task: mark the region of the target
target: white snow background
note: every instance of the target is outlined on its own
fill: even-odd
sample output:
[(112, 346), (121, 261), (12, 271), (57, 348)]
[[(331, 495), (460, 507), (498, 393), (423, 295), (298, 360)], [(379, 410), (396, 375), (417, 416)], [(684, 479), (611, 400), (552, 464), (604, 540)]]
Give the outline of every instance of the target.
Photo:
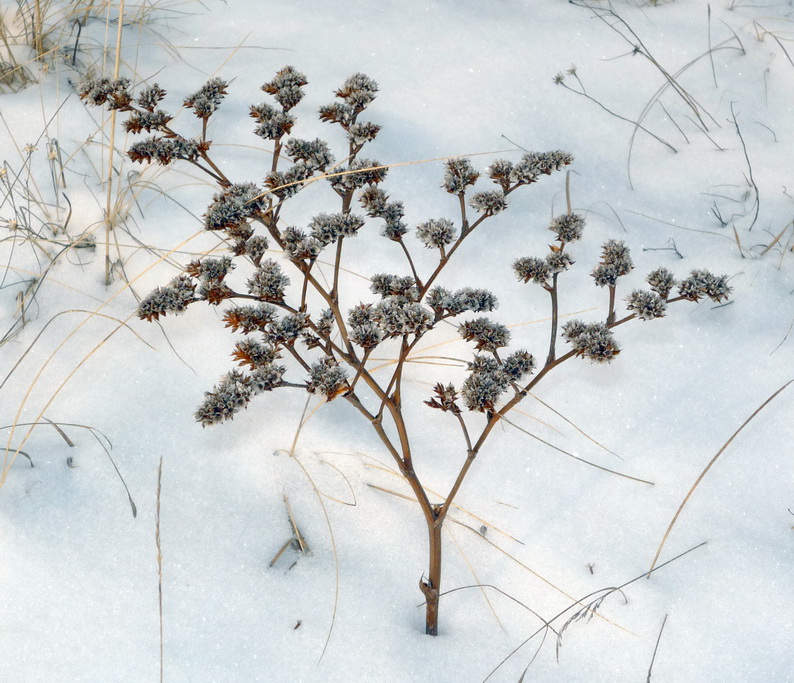
[[(229, 94), (209, 126), (214, 157), (233, 180), (261, 182), (271, 163), (247, 108), (268, 98), (258, 88), (288, 63), (309, 77), (294, 134), (327, 139), (340, 159), (345, 143), (338, 128), (318, 122), (316, 112), (351, 73), (365, 72), (381, 87), (366, 116), (384, 128), (364, 153), (390, 165), (467, 154), (481, 171), (496, 158), (519, 159), (523, 149), (571, 151), (571, 202), (588, 219), (583, 240), (570, 247), (577, 264), (561, 280), (561, 315), (603, 320), (608, 298), (589, 275), (607, 238), (626, 240), (637, 268), (618, 285), (620, 302), (657, 265), (684, 277), (695, 267), (730, 276), (731, 304), (678, 302), (661, 321), (634, 321), (615, 330), (623, 352), (608, 366), (573, 358), (550, 374), (511, 416), (512, 423), (550, 444), (604, 467), (654, 482), (652, 487), (586, 465), (507, 424), (495, 430), (466, 479), (445, 534), (443, 591), (469, 586), (442, 596), (439, 637), (425, 636), (419, 579), (427, 569), (426, 529), (417, 504), (382, 490), (411, 495), (371, 427), (342, 400), (312, 412), (290, 454), (308, 394), (286, 388), (259, 397), (231, 422), (203, 430), (192, 411), (231, 364), (233, 340), (216, 309), (196, 303), (186, 314), (149, 324), (134, 317), (136, 298), (169, 281), (192, 257), (219, 246), (214, 234), (194, 235), (215, 189), (186, 166), (144, 169), (121, 156), (129, 142), (117, 121), (114, 188), (127, 212), (112, 241), (111, 256), (124, 264), (104, 286), (104, 210), (108, 113), (83, 106), (70, 83), (83, 71), (112, 75), (119, 7), (96, 12), (82, 29), (76, 70), (62, 58), (74, 45), (74, 28), (64, 32), (61, 51), (36, 64), (24, 44), (13, 49), (37, 81), (0, 99), (0, 149), (6, 172), (0, 217), (3, 341), (0, 353), (0, 419), (6, 456), (0, 500), (0, 681), (153, 681), (159, 678), (158, 570), (155, 541), (158, 462), (163, 461), (160, 503), (165, 681), (482, 681), (532, 680), (537, 681), (794, 681), (794, 515), (792, 388), (779, 393), (734, 439), (696, 489), (669, 536), (659, 563), (696, 549), (604, 599), (595, 614), (564, 626), (584, 597), (644, 575), (680, 502), (714, 455), (762, 403), (794, 376), (793, 275), (794, 5), (790, 2), (613, 0), (626, 40), (593, 10), (560, 0), (363, 1), (210, 0), (127, 5), (122, 33), (121, 76), (166, 87), (169, 112), (213, 74), (230, 81)], [(492, 288), (501, 303), (493, 318), (512, 327), (513, 346), (544, 358), (548, 347), (549, 296), (538, 286), (515, 281), (514, 258), (547, 252), (549, 219), (565, 210), (565, 174), (557, 173), (511, 196), (511, 206), (469, 238), (440, 284)], [(407, 381), (416, 467), (430, 490), (447, 491), (466, 454), (453, 418), (422, 405), (436, 382), (461, 381), (462, 368), (411, 363)], [(393, 167), (382, 188), (405, 204), (409, 227), (429, 218), (456, 215), (457, 200), (440, 189), (443, 161)], [(401, 255), (373, 220), (352, 243), (345, 267), (361, 276), (406, 270)], [(291, 200), (289, 221), (300, 224), (335, 205), (330, 190), (318, 182)], [(469, 359), (471, 350), (448, 324), (422, 343), (423, 354)], [(55, 138), (62, 152), (65, 186), (53, 186), (46, 148)], [(553, 77), (572, 67), (594, 101), (572, 92)], [(285, 499), (310, 553), (288, 548), (269, 566), (293, 532)], [(350, 304), (372, 299), (364, 279), (349, 275)], [(182, 109), (173, 125), (198, 132), (196, 118)], [(83, 233), (95, 236), (96, 250), (67, 247)], [(17, 216), (28, 216), (39, 237), (12, 228)], [(135, 518), (104, 443), (138, 507)], [(670, 148), (603, 107), (668, 140)], [(696, 99), (704, 127), (677, 89)]]

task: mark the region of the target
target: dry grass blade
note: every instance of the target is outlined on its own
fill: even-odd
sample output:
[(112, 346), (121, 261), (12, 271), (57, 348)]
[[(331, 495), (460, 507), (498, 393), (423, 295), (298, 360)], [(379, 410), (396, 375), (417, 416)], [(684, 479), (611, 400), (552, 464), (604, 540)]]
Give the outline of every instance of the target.
[(794, 382), (794, 379), (787, 382), (778, 389), (761, 404), (742, 424), (723, 445), (713, 457), (698, 477), (682, 501), (672, 519), (667, 529), (657, 550), (649, 569), (648, 576), (654, 569), (664, 546), (683, 509), (705, 476), (720, 456), (728, 447), (742, 430), (772, 401), (790, 385)]
[(502, 631), (506, 630), (485, 590), (483, 585), (480, 584), (480, 580), (468, 557), (449, 526), (444, 528), (448, 535), (452, 540), (464, 560), (476, 583), (480, 588), (482, 595), (500, 627)]
[(73, 448), (76, 446), (72, 441), (61, 428), (58, 424), (52, 421), (45, 416), (42, 418), (53, 427), (63, 439), (66, 442), (68, 446)]
[(635, 477), (610, 469), (587, 460), (573, 454), (539, 437), (525, 429), (517, 425), (503, 416), (501, 419), (511, 426), (525, 434), (549, 447), (573, 459), (595, 468), (620, 477), (641, 483), (655, 486), (654, 482)]
[(794, 224), (794, 221), (790, 221), (778, 234), (768, 246), (767, 245), (760, 255), (763, 256), (768, 252), (778, 243), (781, 238), (792, 224)]
[(163, 591), (162, 554), (161, 544), (160, 521), (161, 489), (161, 483), (163, 459), (161, 455), (159, 462), (157, 476), (156, 499), (155, 517), (156, 529), (155, 537), (156, 547), (156, 555), (158, 571), (158, 591), (159, 623), (159, 647), (160, 669), (160, 682), (163, 683), (164, 663), (164, 653)]
[(289, 500), (286, 494), (282, 496), (287, 509), (289, 520), (293, 531), (294, 537), (298, 544), (302, 553), (306, 555), (309, 551), (307, 543), (305, 542), (294, 517)]
[[(580, 611), (576, 612), (586, 615), (592, 611), (592, 606), (596, 603), (601, 604), (606, 597), (615, 592), (623, 593), (623, 589), (687, 555), (692, 552), (706, 545), (705, 541), (685, 551), (656, 567), (616, 587), (602, 589), (592, 592), (578, 600), (561, 611), (540, 628), (535, 631), (517, 646), (497, 664), (483, 681), (487, 681), (511, 658), (540, 633), (546, 631), (552, 623), (566, 615), (571, 610), (581, 605), (588, 609), (584, 612)], [(572, 623), (570, 617), (558, 633), (558, 638), (568, 624)], [(600, 616), (599, 612), (593, 612), (593, 616)], [(523, 672), (526, 673), (529, 663)]]
[(665, 614), (662, 624), (660, 628), (659, 632), (649, 667), (647, 676), (646, 683), (651, 683), (651, 673), (661, 639), (664, 628), (669, 614)]
[(570, 419), (534, 394), (530, 392), (529, 396), (538, 402), (553, 413), (562, 419), (587, 439), (600, 448), (621, 460), (625, 460), (620, 455), (611, 450), (589, 435)]

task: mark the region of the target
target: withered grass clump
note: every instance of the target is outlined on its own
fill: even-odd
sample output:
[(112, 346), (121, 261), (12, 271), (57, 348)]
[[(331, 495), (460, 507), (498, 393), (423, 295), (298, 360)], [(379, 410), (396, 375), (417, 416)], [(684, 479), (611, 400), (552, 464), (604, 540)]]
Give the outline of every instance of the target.
[[(344, 399), (369, 422), (396, 463), (422, 510), (429, 535), (429, 571), (419, 584), (426, 601), (426, 633), (437, 635), (442, 563), (442, 528), (451, 506), (469, 470), (495, 426), (553, 369), (576, 355), (601, 363), (612, 361), (621, 352), (612, 329), (636, 318), (646, 320), (663, 316), (668, 305), (679, 300), (725, 299), (730, 291), (725, 278), (698, 270), (679, 283), (663, 268), (648, 275), (649, 289), (630, 293), (625, 316), (618, 316), (616, 291), (619, 279), (634, 268), (627, 245), (610, 239), (592, 273), (595, 283), (609, 291), (608, 311), (603, 322), (568, 321), (560, 331), (569, 348), (561, 348), (557, 338), (559, 277), (574, 265), (569, 246), (581, 238), (586, 220), (571, 209), (551, 222), (554, 241), (546, 255), (521, 257), (512, 264), (518, 280), (539, 285), (550, 294), (552, 309), (549, 350), (542, 365), (527, 350), (510, 348), (510, 330), (487, 316), (499, 303), (488, 289), (469, 287), (452, 291), (439, 284), (443, 272), (457, 263), (452, 257), (467, 237), (484, 223), (509, 208), (509, 195), (571, 165), (573, 156), (563, 151), (527, 153), (515, 161), (498, 159), (483, 173), (496, 189), (475, 190), (482, 175), (466, 157), (447, 160), (441, 187), (458, 199), (457, 218), (433, 217), (414, 228), (421, 245), (437, 254), (428, 272), (420, 272), (401, 201), (392, 199), (381, 186), (388, 174), (388, 167), (360, 153), (378, 135), (381, 126), (362, 117), (378, 93), (377, 83), (362, 73), (353, 74), (336, 92), (336, 100), (318, 110), (320, 119), (339, 128), (348, 145), (338, 162), (326, 141), (294, 138), (295, 108), (302, 100), (306, 77), (288, 65), (261, 87), (273, 100), (249, 107), (255, 134), (269, 142), (273, 160), (261, 184), (228, 177), (213, 157), (206, 126), (227, 93), (228, 83), (215, 77), (182, 101), (201, 123), (198, 136), (183, 135), (171, 127), (172, 116), (159, 107), (167, 93), (156, 84), (141, 88), (135, 97), (126, 79), (87, 80), (78, 85), (84, 101), (127, 113), (126, 130), (150, 136), (131, 145), (128, 154), (134, 161), (167, 165), (177, 161), (193, 165), (213, 179), (219, 188), (204, 216), (205, 228), (224, 237), (230, 255), (191, 262), (180, 275), (141, 301), (138, 316), (151, 321), (199, 302), (225, 306), (223, 322), (237, 337), (231, 354), (238, 367), (224, 375), (195, 412), (204, 427), (229, 420), (258, 394), (293, 387), (331, 399)], [(403, 402), (404, 368), (413, 349), (443, 322), (467, 314), (457, 330), (475, 349), (460, 387), (440, 380), (425, 405), (450, 414), (450, 430), (458, 433), (466, 456), (447, 495), (434, 503), (414, 467), (414, 459), (433, 447), (414, 442)], [(393, 247), (396, 272), (371, 275), (371, 300), (353, 302), (341, 276), (346, 246), (370, 221), (378, 218), (385, 248)], [(326, 180), (337, 196), (336, 204), (301, 226), (284, 224), (282, 207), (318, 178)], [(374, 373), (373, 351), (382, 347), (394, 351), (395, 361), (385, 379)], [(321, 274), (320, 258), (331, 268)]]

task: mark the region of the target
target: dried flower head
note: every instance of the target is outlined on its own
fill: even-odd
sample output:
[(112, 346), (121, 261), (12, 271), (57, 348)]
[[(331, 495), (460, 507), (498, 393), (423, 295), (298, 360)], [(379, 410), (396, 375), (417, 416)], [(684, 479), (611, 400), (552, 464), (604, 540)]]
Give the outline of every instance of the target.
[(195, 413), (195, 419), (205, 427), (219, 423), (233, 418), (236, 413), (247, 406), (253, 396), (249, 378), (239, 371), (235, 370), (223, 376), (219, 384), (215, 386), (211, 392), (205, 392), (205, 398)]
[(423, 243), (428, 248), (441, 248), (453, 243), (457, 237), (457, 232), (453, 223), (447, 219), (441, 218), (439, 219), (431, 219), (418, 225), (416, 229), (416, 235)]
[(290, 284), (290, 280), (282, 271), (278, 263), (271, 259), (268, 259), (261, 262), (259, 266), (247, 283), (249, 293), (262, 301), (278, 303), (283, 301), (286, 287)]
[(172, 280), (164, 287), (158, 287), (140, 302), (137, 312), (139, 318), (149, 321), (156, 320), (162, 315), (184, 312), (189, 304), (198, 300), (195, 295), (196, 285), (189, 276), (182, 274)]
[(264, 84), (261, 88), (263, 91), (273, 96), (282, 107), (286, 111), (297, 105), (304, 96), (302, 89), (308, 82), (305, 75), (295, 69), (291, 66), (286, 66), (277, 72), (272, 81)]
[(324, 246), (336, 242), (341, 236), (351, 237), (356, 235), (358, 231), (364, 224), (364, 219), (357, 215), (345, 213), (339, 213), (331, 214), (321, 213), (314, 217), (310, 222), (308, 227), (311, 231), (311, 237)]
[(727, 283), (727, 275), (716, 276), (706, 270), (693, 270), (688, 278), (679, 283), (678, 291), (681, 296), (692, 301), (696, 301), (705, 296), (718, 303), (724, 299), (727, 300), (731, 291), (731, 287)]
[(555, 232), (557, 236), (557, 240), (563, 243), (567, 243), (579, 240), (582, 236), (585, 220), (582, 215), (574, 213), (567, 213), (554, 218), (549, 228), (551, 231)]
[(460, 413), (461, 409), (457, 404), (458, 394), (453, 384), (444, 385), (438, 382), (434, 388), (435, 397), (423, 402), (432, 408), (441, 410), (445, 412), (450, 411), (454, 414)]
[(469, 203), (472, 208), (479, 213), (489, 216), (495, 215), (505, 210), (508, 205), (507, 199), (501, 191), (486, 191), (480, 192), (473, 195)]
[(562, 325), (562, 337), (571, 344), (576, 354), (597, 362), (610, 362), (620, 351), (619, 347), (607, 325), (603, 323), (586, 324), (579, 320), (572, 320)]
[(192, 109), (195, 115), (201, 119), (208, 119), (216, 110), (222, 101), (227, 92), (228, 82), (220, 78), (215, 77), (206, 82), (198, 91), (185, 98), (183, 106)]
[(447, 160), (445, 166), (445, 173), (442, 187), (448, 192), (452, 194), (462, 194), (478, 180), (479, 174), (473, 167), (469, 158), (462, 157)]
[(459, 326), (458, 331), (462, 338), (467, 341), (474, 341), (476, 349), (491, 352), (508, 345), (510, 340), (510, 332), (504, 325), (492, 321), (484, 317), (480, 317), (463, 323)]
[(468, 364), (469, 374), (463, 383), (461, 393), (464, 403), (469, 410), (481, 412), (493, 411), (500, 397), (509, 385), (509, 378), (493, 357), (475, 356), (473, 362)]
[(665, 300), (669, 297), (670, 292), (677, 283), (672, 273), (664, 267), (660, 267), (653, 271), (647, 276), (646, 280), (650, 285), (652, 290)]
[(655, 292), (651, 292), (640, 290), (635, 290), (627, 298), (627, 309), (634, 312), (640, 320), (649, 320), (665, 316), (667, 306), (665, 299)]
[(545, 287), (549, 286), (548, 280), (550, 276), (551, 272), (548, 262), (544, 259), (536, 257), (522, 257), (514, 262), (513, 267), (514, 271), (520, 280), (526, 283), (530, 281), (543, 285)]
[(344, 368), (340, 366), (336, 360), (326, 356), (311, 365), (307, 387), (308, 392), (323, 394), (328, 401), (332, 400), (347, 389), (347, 374)]

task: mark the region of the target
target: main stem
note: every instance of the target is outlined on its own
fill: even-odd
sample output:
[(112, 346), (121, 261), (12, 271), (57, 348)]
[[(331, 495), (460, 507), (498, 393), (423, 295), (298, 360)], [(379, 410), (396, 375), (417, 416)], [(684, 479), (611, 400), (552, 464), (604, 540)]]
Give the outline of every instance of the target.
[(442, 536), (443, 518), (438, 517), (432, 522), (428, 520), (429, 552), (429, 571), (428, 578), (420, 580), (420, 588), (426, 599), (426, 635), (438, 636), (439, 605), (442, 561)]

